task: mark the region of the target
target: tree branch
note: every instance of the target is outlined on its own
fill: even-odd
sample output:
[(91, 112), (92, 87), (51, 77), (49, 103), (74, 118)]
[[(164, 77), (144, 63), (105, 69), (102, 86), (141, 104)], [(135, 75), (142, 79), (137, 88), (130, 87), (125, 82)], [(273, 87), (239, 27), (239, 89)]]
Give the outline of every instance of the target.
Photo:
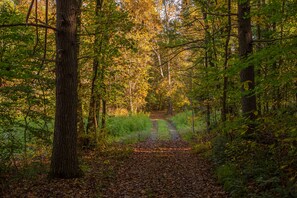
[(194, 46), (190, 47), (184, 48), (179, 51), (177, 50), (169, 55), (169, 56), (174, 55), (171, 57), (166, 61), (162, 63), (163, 64), (159, 66), (162, 66), (166, 64), (175, 58), (181, 53), (185, 51), (186, 51), (199, 48), (205, 48), (202, 46)]
[(196, 40), (190, 41), (183, 43), (170, 46), (171, 45), (167, 46), (165, 47), (167, 48), (173, 48), (185, 46), (193, 43), (201, 42), (204, 40), (202, 39), (198, 39)]
[[(32, 0), (29, 8), (28, 11), (26, 18), (26, 24), (28, 24), (29, 17), (34, 4), (34, 0)], [(36, 9), (37, 11), (37, 8)]]
[(24, 26), (30, 26), (44, 28), (50, 29), (58, 32), (59, 30), (57, 28), (47, 25), (40, 24), (28, 23), (29, 24), (23, 23), (20, 23), (16, 24), (4, 24), (0, 25), (0, 29), (3, 28), (11, 27)]
[(206, 12), (206, 14), (214, 16), (220, 16), (225, 17), (236, 16), (239, 14), (236, 13), (226, 13), (228, 14), (220, 13), (216, 13)]
[(255, 43), (268, 42), (280, 41), (281, 40), (292, 39), (297, 38), (297, 35), (293, 35), (295, 36), (291, 36), (283, 38), (268, 39), (253, 40), (252, 43)]

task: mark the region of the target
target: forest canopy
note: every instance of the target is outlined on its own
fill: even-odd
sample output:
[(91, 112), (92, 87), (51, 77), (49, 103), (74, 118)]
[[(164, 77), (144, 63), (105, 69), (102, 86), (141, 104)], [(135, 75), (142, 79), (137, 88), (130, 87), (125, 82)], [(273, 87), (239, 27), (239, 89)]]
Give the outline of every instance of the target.
[[(297, 117), (297, 27), (297, 5), (295, 0), (242, 0), (238, 1), (224, 0), (143, 0), (139, 1), (127, 0), (56, 0), (1, 0), (0, 5), (0, 176), (14, 167), (22, 167), (37, 159), (50, 165), (49, 175), (54, 178), (71, 178), (83, 176), (78, 154), (81, 150), (108, 147), (108, 141), (117, 139), (122, 134), (148, 130), (151, 125), (146, 113), (161, 111), (172, 117), (172, 121), (180, 132), (190, 134), (197, 140), (194, 144), (211, 152), (210, 156), (218, 169), (218, 177), (228, 190), (235, 193), (235, 197), (250, 192), (254, 193), (267, 190), (280, 197), (288, 197), (296, 195), (297, 133), (296, 125)], [(227, 177), (242, 179), (240, 184), (228, 183)], [(243, 190), (236, 187), (250, 185), (251, 189)], [(233, 174), (223, 175), (229, 171)]]

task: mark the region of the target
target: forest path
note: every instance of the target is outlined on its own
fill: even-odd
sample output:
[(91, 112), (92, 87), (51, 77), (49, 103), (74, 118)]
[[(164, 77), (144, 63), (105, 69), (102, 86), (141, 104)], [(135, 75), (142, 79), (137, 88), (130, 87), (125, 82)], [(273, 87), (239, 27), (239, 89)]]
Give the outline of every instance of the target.
[(175, 128), (171, 123), (167, 121), (171, 139), (167, 141), (162, 141), (158, 140), (158, 119), (164, 119), (163, 117), (159, 118), (152, 116), (153, 127), (150, 138), (145, 142), (139, 143), (135, 145), (132, 154), (121, 166), (117, 171), (115, 179), (104, 193), (103, 197), (122, 197), (129, 198), (154, 197), (158, 198), (162, 197), (166, 198), (169, 197), (184, 198), (201, 197), (205, 198), (209, 197), (213, 198), (220, 197), (227, 197), (227, 196), (220, 186), (216, 183), (212, 176), (208, 162), (199, 157), (199, 156), (191, 151), (191, 149), (187, 143), (181, 140)]

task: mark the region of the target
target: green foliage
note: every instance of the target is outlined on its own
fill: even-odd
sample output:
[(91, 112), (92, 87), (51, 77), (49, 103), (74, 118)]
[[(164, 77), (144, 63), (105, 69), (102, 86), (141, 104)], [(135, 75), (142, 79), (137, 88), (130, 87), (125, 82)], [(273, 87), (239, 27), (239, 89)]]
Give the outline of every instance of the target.
[[(294, 107), (292, 109), (280, 112), (271, 116), (263, 116), (258, 119), (257, 131), (252, 138), (246, 136), (242, 127), (238, 127), (239, 123), (236, 120), (233, 128), (227, 125), (229, 133), (217, 135), (212, 142), (213, 147), (212, 152), (212, 158), (218, 167), (217, 172), (219, 179), (224, 185), (226, 189), (235, 197), (241, 196), (254, 197), (292, 197), (296, 196), (296, 188), (297, 182), (296, 177), (297, 163), (296, 159), (297, 153), (297, 148), (294, 142), (296, 142), (296, 117)], [(282, 123), (286, 123), (285, 127)]]
[(109, 141), (133, 142), (138, 141), (143, 141), (149, 136), (152, 125), (150, 120), (147, 114), (141, 114), (137, 114), (128, 116), (124, 116), (108, 117), (106, 131), (107, 129), (108, 137)]
[[(35, 30), (30, 27), (8, 27), (0, 29), (0, 124), (0, 160), (1, 166), (11, 165), (13, 163), (22, 164), (21, 160), (30, 157), (35, 157), (38, 152), (45, 145), (49, 146), (51, 142), (51, 137), (53, 128), (51, 123), (52, 119), (48, 105), (52, 104), (53, 77), (48, 75), (49, 71), (44, 72), (45, 68), (43, 68), (45, 64), (38, 60), (38, 56), (43, 56), (42, 46), (36, 43), (36, 39)], [(13, 5), (12, 1), (6, 1), (0, 4), (0, 24), (12, 24), (23, 23), (25, 15)], [(48, 76), (43, 76), (45, 72)]]
[[(20, 153), (22, 146), (23, 145), (21, 140), (19, 136), (18, 138), (17, 132), (14, 128), (10, 127), (1, 127), (0, 130), (0, 175), (4, 172), (6, 171), (7, 167), (11, 165), (11, 159), (14, 155), (16, 153)], [(2, 124), (5, 122), (1, 122), (0, 124)], [(1, 125), (4, 126), (6, 125)]]
[(232, 197), (238, 197), (245, 196), (246, 192), (245, 185), (243, 182), (242, 178), (238, 177), (238, 175), (236, 167), (235, 168), (234, 164), (228, 163), (230, 164), (225, 164), (220, 166), (216, 169), (216, 173), (218, 178), (218, 181), (222, 183), (226, 191), (229, 191)]
[[(217, 174), (220, 181), (233, 197), (297, 197), (297, 173), (296, 86), (296, 54), (297, 50), (296, 27), (297, 19), (296, 9), (297, 5), (294, 0), (259, 2), (252, 2), (251, 11), (253, 47), (253, 53), (243, 60), (238, 57), (237, 23), (237, 7), (232, 0), (230, 11), (226, 2), (220, 1), (212, 2), (194, 1), (185, 8), (178, 8), (180, 13), (176, 16), (175, 5), (168, 2), (167, 17), (160, 20), (160, 12), (164, 8), (157, 8), (154, 1), (106, 1), (96, 15), (94, 13), (96, 2), (87, 0), (83, 4), (81, 18), (79, 55), (80, 67), (82, 113), (84, 117), (89, 108), (90, 90), (94, 90), (96, 98), (107, 101), (107, 113), (117, 109), (126, 109), (133, 113), (142, 109), (147, 101), (149, 109), (164, 109), (171, 103), (175, 112), (190, 105), (195, 108), (194, 125), (194, 133), (192, 129), (192, 111), (187, 111), (177, 114), (171, 119), (184, 139), (192, 142), (194, 151), (201, 153), (212, 151), (212, 158), (217, 166)], [(29, 157), (33, 158), (47, 155), (53, 132), (54, 86), (54, 61), (50, 58), (55, 56), (54, 45), (47, 45), (47, 56), (43, 57), (45, 29), (41, 28), (20, 26), (0, 28), (0, 174), (13, 163)], [(151, 121), (145, 113), (127, 116), (108, 117), (106, 130), (108, 142), (134, 142), (146, 139), (151, 129)], [(255, 69), (257, 106), (257, 119), (253, 121), (244, 120), (240, 115), (241, 85), (244, 89), (249, 82), (240, 82), (239, 77), (240, 70), (253, 65)], [(24, 23), (27, 11), (22, 11), (23, 7), (28, 7), (25, 1), (19, 7), (10, 0), (5, 0), (0, 2), (0, 25)], [(161, 120), (158, 123), (159, 139), (167, 140), (169, 136), (167, 123)], [(221, 118), (222, 103), (226, 104), (226, 122), (218, 123)], [(204, 134), (206, 130), (205, 117), (209, 113), (212, 131)], [(254, 124), (256, 130), (251, 134), (247, 134), (248, 123)], [(48, 43), (54, 43), (54, 33), (48, 29)], [(98, 76), (94, 87), (90, 88), (90, 81), (93, 76)], [(226, 41), (228, 27), (232, 27), (230, 41)], [(94, 60), (98, 61), (98, 72), (92, 71)], [(42, 22), (44, 18), (38, 9), (38, 19)], [(56, 20), (49, 14), (49, 25)], [(92, 138), (105, 138), (101, 137), (91, 134)], [(230, 12), (231, 25), (227, 17)], [(103, 101), (97, 101), (97, 106), (101, 105)], [(205, 20), (197, 20), (205, 16)]]
[(197, 153), (203, 154), (207, 156), (209, 152), (211, 149), (211, 142), (207, 141), (208, 142), (204, 142), (196, 143), (193, 147), (193, 151)]
[(190, 121), (191, 115), (192, 117), (191, 111), (184, 111), (186, 112), (179, 113), (173, 116), (171, 119), (178, 130), (187, 130), (190, 126), (191, 128), (191, 119)]
[[(190, 137), (194, 135), (193, 133), (192, 135), (192, 123), (193, 125), (192, 116), (192, 112), (190, 111), (184, 111), (173, 116), (171, 119), (173, 123), (179, 132), (181, 133), (182, 137), (188, 140), (189, 140)], [(194, 125), (195, 133), (198, 132), (204, 131), (206, 129), (205, 126), (205, 122), (202, 116), (203, 115), (197, 114), (194, 118)]]

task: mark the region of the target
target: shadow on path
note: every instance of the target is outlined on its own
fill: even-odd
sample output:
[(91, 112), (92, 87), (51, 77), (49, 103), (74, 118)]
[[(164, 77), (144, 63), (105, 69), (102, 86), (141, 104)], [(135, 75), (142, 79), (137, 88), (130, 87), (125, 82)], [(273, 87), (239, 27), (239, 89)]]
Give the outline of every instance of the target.
[(171, 141), (160, 141), (157, 139), (158, 119), (164, 119), (164, 117), (159, 115), (153, 115), (152, 118), (153, 127), (150, 138), (145, 142), (135, 145), (133, 154), (123, 163), (116, 175), (116, 179), (110, 186), (103, 197), (108, 197), (121, 198), (119, 197), (132, 198), (150, 197), (163, 198), (171, 197), (178, 198), (192, 198), (196, 197), (207, 198), (219, 198), (228, 197), (219, 185), (215, 181), (211, 173), (211, 169), (209, 163), (201, 158), (196, 154), (192, 152), (190, 147), (186, 142), (182, 141), (180, 137), (172, 123), (168, 122), (168, 127), (171, 137)]

